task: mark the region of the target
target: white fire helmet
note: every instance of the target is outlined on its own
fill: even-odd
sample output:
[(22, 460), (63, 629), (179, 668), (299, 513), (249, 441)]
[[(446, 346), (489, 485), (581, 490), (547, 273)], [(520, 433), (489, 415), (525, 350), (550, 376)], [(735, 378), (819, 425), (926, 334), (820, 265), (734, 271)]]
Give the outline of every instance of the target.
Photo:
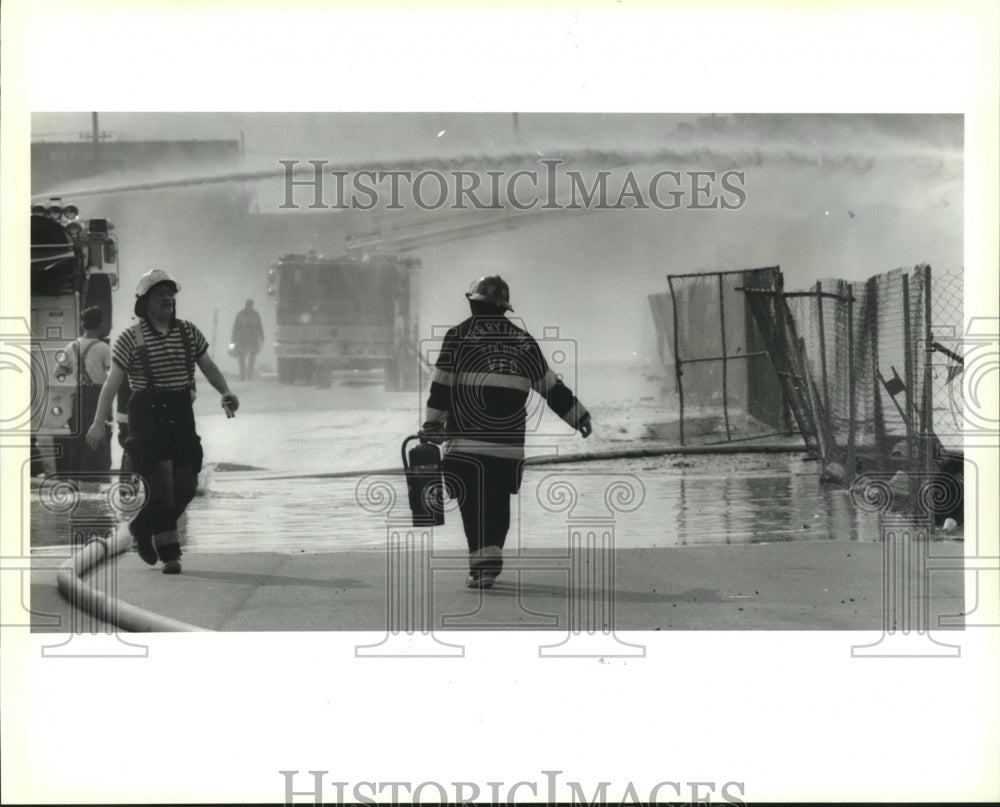
[(467, 299), (492, 303), (507, 310), (514, 311), (509, 301), (509, 285), (498, 275), (481, 277), (472, 283), (466, 295)]
[(136, 292), (136, 298), (141, 297), (148, 293), (154, 286), (164, 282), (170, 282), (174, 287), (175, 293), (180, 291), (181, 287), (165, 270), (155, 269), (144, 274), (140, 279), (137, 285)]

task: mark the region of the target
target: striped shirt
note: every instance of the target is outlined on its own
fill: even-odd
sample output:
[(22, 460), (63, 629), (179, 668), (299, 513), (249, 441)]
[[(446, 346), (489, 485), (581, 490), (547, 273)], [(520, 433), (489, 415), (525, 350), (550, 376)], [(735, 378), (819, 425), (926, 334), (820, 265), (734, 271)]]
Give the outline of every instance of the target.
[[(190, 322), (175, 320), (166, 334), (160, 333), (144, 319), (140, 319), (138, 325), (142, 330), (142, 335), (148, 352), (149, 366), (153, 376), (153, 385), (148, 377), (139, 350), (133, 326), (122, 332), (116, 340), (112, 353), (112, 361), (128, 375), (129, 384), (133, 390), (147, 390), (153, 388), (167, 390), (178, 390), (190, 388), (194, 386), (193, 363), (208, 351), (208, 343), (198, 328)], [(193, 352), (189, 365), (180, 328), (187, 327)]]
[(448, 432), (460, 435), (447, 443), (446, 450), (518, 459), (523, 459), (526, 424), (526, 405), (531, 389), (542, 395), (549, 407), (567, 423), (575, 428), (587, 411), (549, 367), (535, 339), (505, 316), (492, 317), (471, 317), (446, 333), (433, 375), (427, 405), (426, 422), (443, 424)]

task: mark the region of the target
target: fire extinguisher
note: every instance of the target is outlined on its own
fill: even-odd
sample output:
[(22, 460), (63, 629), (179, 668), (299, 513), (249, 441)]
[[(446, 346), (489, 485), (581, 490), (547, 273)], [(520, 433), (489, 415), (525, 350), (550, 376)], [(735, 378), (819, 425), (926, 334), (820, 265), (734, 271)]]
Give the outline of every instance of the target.
[(411, 449), (407, 456), (406, 445), (413, 440), (419, 439), (419, 435), (412, 435), (404, 439), (401, 449), (413, 526), (417, 527), (440, 526), (444, 524), (443, 476), (441, 454), (438, 445), (431, 443), (420, 443)]

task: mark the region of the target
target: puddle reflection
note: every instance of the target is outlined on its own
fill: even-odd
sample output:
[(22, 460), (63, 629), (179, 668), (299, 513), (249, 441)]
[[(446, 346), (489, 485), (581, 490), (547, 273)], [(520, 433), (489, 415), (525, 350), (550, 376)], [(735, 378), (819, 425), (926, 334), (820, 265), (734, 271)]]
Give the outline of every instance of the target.
[[(766, 543), (809, 540), (878, 541), (878, 515), (856, 511), (846, 490), (820, 485), (815, 474), (798, 472), (791, 462), (788, 471), (708, 475), (674, 468), (628, 467), (627, 462), (621, 469), (572, 473), (583, 517), (608, 518), (609, 512), (603, 508), (604, 490), (610, 475), (631, 474), (640, 479), (646, 496), (637, 510), (614, 516), (616, 546), (626, 548)], [(388, 525), (405, 526), (408, 513), (405, 484), (401, 476), (383, 476), (397, 497), (389, 517), (367, 511), (357, 503), (358, 478), (268, 481), (248, 479), (209, 480), (208, 489), (192, 502), (185, 517), (188, 547), (209, 552), (261, 551), (312, 552), (350, 549), (385, 549)], [(529, 547), (565, 547), (568, 533), (567, 513), (545, 510), (537, 496), (538, 484), (556, 468), (548, 465), (527, 472), (520, 496), (512, 499), (512, 526), (507, 545)], [(66, 545), (70, 534), (67, 516), (47, 512), (33, 494), (31, 512), (31, 547)], [(462, 548), (465, 544), (458, 513), (450, 512), (444, 526), (435, 530), (435, 544), (441, 548)], [(83, 498), (74, 518), (100, 514), (107, 501), (97, 493)]]

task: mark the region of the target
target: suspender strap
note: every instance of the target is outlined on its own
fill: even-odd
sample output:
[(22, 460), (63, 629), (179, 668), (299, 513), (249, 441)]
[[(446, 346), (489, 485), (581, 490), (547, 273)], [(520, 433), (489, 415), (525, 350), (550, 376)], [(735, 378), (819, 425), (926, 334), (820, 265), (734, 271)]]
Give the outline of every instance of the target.
[(80, 343), (78, 339), (74, 344), (76, 345), (78, 356), (79, 377), (82, 384), (89, 386), (95, 386), (96, 384), (90, 376), (86, 368), (85, 362), (88, 354), (92, 347), (96, 344), (96, 340), (91, 342), (80, 355)]
[[(193, 342), (192, 335), (189, 330), (189, 325), (186, 321), (178, 320), (177, 323), (185, 353), (185, 363), (189, 378), (188, 389), (194, 389), (194, 370), (195, 366)], [(140, 320), (133, 328), (136, 339), (137, 348), (144, 372), (149, 382), (150, 389), (156, 388), (149, 358), (149, 349), (144, 339)]]
[(148, 347), (145, 342), (142, 332), (142, 325), (141, 321), (134, 326), (133, 331), (135, 335), (137, 348), (139, 354), (139, 358), (151, 389), (155, 389), (155, 383), (151, 368), (148, 351)]
[(178, 322), (178, 324), (185, 352), (185, 357), (187, 369), (189, 377), (189, 388), (194, 388), (194, 372), (195, 368), (193, 340), (189, 328), (188, 322), (183, 320)]

